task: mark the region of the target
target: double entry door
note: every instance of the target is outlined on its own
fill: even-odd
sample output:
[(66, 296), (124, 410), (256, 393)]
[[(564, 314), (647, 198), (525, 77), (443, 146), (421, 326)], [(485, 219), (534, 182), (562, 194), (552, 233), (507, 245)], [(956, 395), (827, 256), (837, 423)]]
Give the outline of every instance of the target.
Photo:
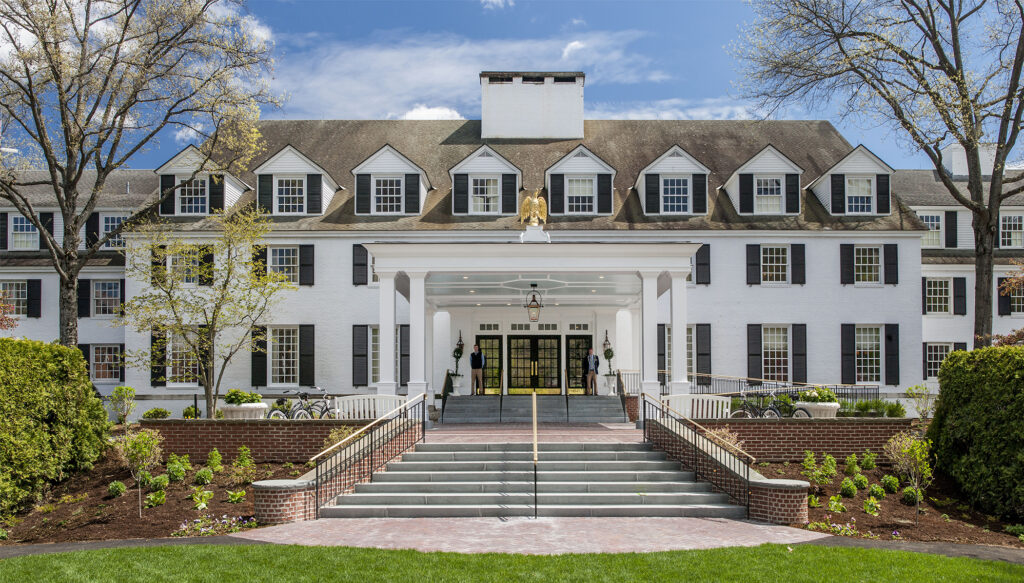
[(508, 340), (508, 394), (523, 394), (532, 393), (534, 389), (540, 394), (562, 394), (561, 337), (556, 335), (549, 336), (531, 335), (509, 335)]

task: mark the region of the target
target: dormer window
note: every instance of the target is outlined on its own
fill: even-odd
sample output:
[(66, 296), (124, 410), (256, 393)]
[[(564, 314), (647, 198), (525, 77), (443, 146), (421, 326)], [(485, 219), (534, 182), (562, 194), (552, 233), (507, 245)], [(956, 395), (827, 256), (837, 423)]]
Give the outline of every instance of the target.
[(595, 207), (596, 190), (595, 186), (596, 182), (595, 178), (591, 176), (566, 176), (567, 209), (566, 210), (568, 214), (593, 214)]
[(402, 175), (396, 176), (374, 176), (373, 207), (374, 214), (401, 214), (403, 211), (403, 202), (404, 184)]
[(661, 212), (666, 214), (685, 213), (689, 213), (689, 177), (685, 176), (663, 176), (661, 186)]
[(197, 177), (182, 183), (178, 190), (178, 209), (177, 214), (182, 215), (204, 215), (208, 213), (209, 206), (208, 202), (207, 183), (206, 178)]
[(500, 211), (500, 203), (499, 176), (496, 175), (492, 176), (471, 176), (471, 212), (475, 214), (498, 214)]
[(846, 209), (848, 214), (868, 214), (873, 213), (874, 187), (874, 182), (873, 177), (867, 176), (863, 177), (851, 176), (846, 176)]
[(304, 176), (282, 176), (276, 177), (276, 183), (274, 209), (276, 214), (304, 214), (306, 211), (306, 188)]
[(755, 197), (754, 201), (755, 205), (754, 210), (756, 214), (779, 214), (783, 212), (783, 176), (757, 176), (755, 180)]

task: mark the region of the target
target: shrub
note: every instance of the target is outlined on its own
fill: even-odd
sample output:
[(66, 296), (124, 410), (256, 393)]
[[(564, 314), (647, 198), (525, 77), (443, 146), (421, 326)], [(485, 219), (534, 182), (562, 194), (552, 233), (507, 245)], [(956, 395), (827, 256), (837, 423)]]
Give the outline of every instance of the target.
[(731, 453), (738, 456), (742, 451), (745, 445), (738, 435), (727, 427), (712, 429), (707, 429), (707, 436), (713, 441), (724, 448)]
[(863, 490), (868, 488), (869, 484), (867, 477), (862, 474), (858, 474), (853, 477), (853, 482), (857, 490)]
[(181, 464), (176, 462), (167, 464), (167, 475), (171, 482), (179, 482), (185, 479), (184, 478), (186, 473), (185, 467)]
[(109, 400), (113, 414), (118, 424), (123, 424), (134, 410), (136, 406), (135, 399), (135, 392), (134, 388), (127, 386), (119, 386), (114, 388)]
[[(910, 483), (911, 489), (915, 492), (916, 504), (919, 504), (922, 498), (922, 492), (930, 483), (932, 479), (932, 472), (929, 460), (931, 441), (909, 433), (905, 432), (893, 436), (884, 447), (886, 455), (892, 462), (895, 470)], [(918, 512), (914, 514), (916, 520)]]
[(166, 492), (162, 490), (154, 492), (148, 494), (145, 499), (145, 508), (152, 508), (164, 504), (166, 500)]
[(871, 484), (868, 490), (869, 496), (870, 496), (878, 500), (884, 499), (886, 495), (884, 488), (877, 484)]
[(122, 495), (126, 492), (127, 488), (123, 482), (119, 481), (111, 481), (108, 486), (108, 495), (112, 498), (120, 497)]
[(844, 464), (845, 464), (844, 473), (848, 476), (853, 476), (860, 473), (861, 469), (858, 464), (858, 460), (856, 454), (851, 454), (845, 459)]
[(248, 447), (243, 445), (238, 448), (238, 453), (233, 462), (233, 466), (237, 468), (244, 468), (253, 466), (254, 462)]
[(903, 405), (897, 401), (886, 403), (885, 410), (885, 416), (891, 418), (901, 418), (906, 417), (906, 411)]
[(888, 493), (896, 493), (899, 488), (899, 480), (895, 476), (889, 475), (885, 475), (881, 480), (881, 484), (883, 489)]
[(169, 418), (171, 414), (169, 410), (159, 407), (155, 407), (157, 408), (152, 408), (144, 412), (142, 416), (145, 419), (165, 419)]
[(154, 491), (161, 491), (166, 490), (170, 482), (169, 478), (167, 474), (162, 474), (151, 478), (147, 486), (146, 486), (149, 490)]
[(253, 403), (258, 403), (262, 401), (262, 397), (259, 393), (243, 391), (239, 389), (230, 389), (226, 394), (224, 398), (225, 403), (232, 405), (237, 405)]
[(352, 426), (343, 426), (333, 429), (325, 439), (323, 443), (322, 450), (325, 450), (336, 444), (349, 436), (359, 428)]
[(205, 466), (215, 473), (223, 471), (222, 456), (216, 448), (214, 448), (209, 452)]
[(871, 453), (870, 450), (865, 450), (861, 457), (860, 465), (863, 470), (870, 470), (876, 468), (876, 462), (877, 454)]
[(915, 488), (912, 486), (908, 486), (903, 489), (901, 498), (903, 503), (909, 505), (916, 505), (921, 501), (923, 497), (920, 490)]
[(246, 495), (246, 491), (244, 490), (234, 491), (227, 490), (228, 502), (233, 504), (244, 503)]
[(102, 402), (93, 389), (82, 354), (78, 349), (35, 341), (1, 338), (0, 343), (0, 516), (12, 513), (26, 504), (38, 499), (47, 484), (61, 480), (76, 471), (89, 469), (107, 446), (108, 420)]
[(828, 509), (831, 512), (846, 512), (847, 509), (843, 503), (840, 495), (836, 495), (829, 498)]
[(1019, 536), (1024, 534), (1024, 524), (1016, 524), (1012, 525), (1006, 525), (1003, 527), (1004, 531), (1010, 534)]
[(197, 419), (201, 418), (202, 411), (195, 406), (189, 405), (183, 409), (182, 415), (183, 419)]
[(190, 497), (194, 504), (194, 508), (197, 510), (205, 510), (208, 506), (209, 501), (211, 500), (214, 494), (212, 491), (206, 490), (201, 486), (195, 486), (190, 496)]
[(931, 418), (935, 408), (936, 400), (934, 395), (923, 385), (915, 385), (906, 390), (906, 397), (913, 402), (918, 417), (922, 419)]
[(204, 467), (197, 472), (194, 479), (195, 484), (202, 485), (209, 485), (212, 481), (213, 473), (211, 469)]
[(149, 471), (142, 470), (137, 478), (138, 486), (149, 489), (153, 478)]
[(123, 464), (135, 479), (139, 486), (138, 490), (140, 507), (139, 514), (141, 519), (141, 492), (142, 488), (140, 478), (141, 472), (147, 471), (158, 463), (160, 459), (162, 438), (156, 430), (145, 429), (140, 431), (126, 433), (123, 439), (117, 441), (115, 446), (117, 453)]
[(933, 442), (936, 467), (955, 481), (971, 505), (986, 513), (1013, 519), (1024, 519), (1024, 490), (1017, 479), (1010, 477), (1024, 475), (1024, 457), (1018, 454), (1024, 450), (1024, 355), (1024, 347), (1009, 346), (952, 352), (943, 362), (939, 374), (941, 389), (928, 435)]
[(833, 391), (827, 388), (821, 387), (816, 387), (806, 391), (801, 391), (798, 397), (798, 401), (809, 402), (837, 402), (837, 399)]
[(181, 456), (171, 453), (168, 457), (167, 464), (180, 464), (186, 471), (192, 471), (193, 467), (190, 462), (189, 455), (187, 454)]
[(822, 475), (830, 481), (838, 475), (837, 461), (831, 454), (826, 454), (823, 459), (821, 470)]
[(810, 478), (818, 469), (816, 457), (813, 451), (807, 450), (801, 463), (803, 470), (801, 474)]
[(840, 494), (844, 497), (851, 498), (856, 496), (857, 490), (856, 486), (853, 481), (849, 478), (844, 478), (841, 484), (840, 489)]
[(878, 516), (879, 514), (880, 507), (877, 499), (873, 497), (869, 497), (864, 501), (863, 508), (864, 512), (870, 515), (874, 516)]
[(1, 528), (0, 529), (0, 541), (3, 541), (8, 540), (9, 536), (7, 531), (5, 529)]

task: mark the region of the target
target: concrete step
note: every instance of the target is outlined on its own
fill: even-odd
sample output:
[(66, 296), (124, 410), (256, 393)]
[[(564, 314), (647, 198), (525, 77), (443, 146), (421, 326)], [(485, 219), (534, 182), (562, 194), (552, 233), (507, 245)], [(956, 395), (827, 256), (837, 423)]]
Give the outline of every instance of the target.
[[(437, 506), (466, 505), (484, 506), (493, 505), (533, 505), (534, 495), (532, 491), (511, 493), (432, 493), (410, 492), (386, 493), (358, 493), (336, 497), (334, 505), (384, 505), (388, 506), (419, 505)], [(684, 492), (674, 493), (662, 492), (640, 493), (587, 493), (538, 493), (537, 500), (539, 505), (577, 505), (581, 506), (650, 504), (659, 505), (712, 504), (728, 502), (727, 495), (711, 492)]]
[[(539, 462), (558, 461), (660, 461), (665, 460), (665, 453), (656, 451), (625, 451), (538, 451)], [(533, 451), (525, 451), (439, 452), (422, 452), (418, 451), (407, 453), (402, 456), (402, 462), (494, 461), (532, 461)]]
[[(422, 452), (513, 451), (532, 451), (532, 442), (490, 443), (486, 442), (466, 443), (443, 443), (425, 442), (416, 445), (415, 452)], [(653, 446), (648, 443), (600, 443), (578, 442), (546, 442), (537, 444), (540, 452), (576, 451), (653, 451)]]
[[(746, 508), (734, 505), (718, 503), (714, 504), (663, 505), (653, 504), (601, 505), (588, 506), (573, 505), (538, 505), (537, 512), (538, 516), (553, 517), (561, 516), (584, 517), (681, 517), (740, 518), (746, 517)], [(359, 505), (325, 506), (320, 513), (323, 518), (390, 517), (493, 517), (534, 516), (533, 504), (483, 505), (415, 505)]]
[[(522, 471), (475, 471), (453, 472), (411, 471), (389, 471), (376, 473), (373, 477), (373, 482), (518, 482), (533, 481), (534, 474), (531, 465), (530, 469)], [(694, 473), (678, 470), (622, 471), (604, 471), (598, 472), (576, 471), (538, 471), (538, 481), (561, 482), (585, 482), (592, 481), (615, 482), (681, 482), (694, 480)]]
[[(440, 462), (403, 462), (388, 463), (386, 472), (442, 472), (533, 471), (534, 465), (532, 461), (462, 461)], [(570, 471), (585, 472), (624, 471), (668, 471), (680, 469), (680, 463), (673, 461), (539, 461), (537, 467), (539, 471), (552, 472), (566, 472)]]
[[(381, 481), (357, 484), (355, 488), (355, 493), (402, 493), (406, 492), (437, 493), (533, 493), (534, 483), (529, 480), (518, 482), (497, 481), (493, 482), (410, 482), (406, 481), (386, 482)], [(642, 482), (631, 481), (611, 482), (591, 481), (585, 482), (558, 482), (538, 481), (538, 491), (542, 493), (625, 493), (638, 494), (660, 492), (707, 492), (711, 490), (710, 484), (703, 482), (686, 481)]]

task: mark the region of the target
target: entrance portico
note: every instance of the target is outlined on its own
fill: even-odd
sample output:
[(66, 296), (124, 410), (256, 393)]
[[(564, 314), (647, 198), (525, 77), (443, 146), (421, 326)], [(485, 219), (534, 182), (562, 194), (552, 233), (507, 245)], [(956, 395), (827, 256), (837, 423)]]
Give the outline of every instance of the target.
[[(572, 337), (589, 337), (596, 354), (603, 358), (601, 346), (606, 330), (616, 354), (614, 363), (620, 368), (639, 366), (643, 390), (654, 394), (659, 390), (657, 358), (658, 296), (669, 291), (672, 329), (686, 330), (686, 280), (699, 244), (684, 242), (633, 243), (565, 242), (537, 243), (369, 243), (364, 245), (374, 260), (374, 269), (379, 281), (379, 394), (396, 394), (398, 386), (394, 367), (382, 364), (396, 361), (395, 293), (401, 293), (409, 302), (408, 394), (426, 392), (443, 378), (446, 360), (462, 331), (468, 352), (482, 328), (501, 338), (501, 385), (505, 391), (530, 379), (551, 378), (549, 357), (542, 362), (535, 355), (538, 345), (550, 355), (553, 344), (525, 338), (558, 337), (558, 393), (567, 390), (566, 341)], [(673, 342), (671, 356), (673, 364), (670, 392), (685, 393), (689, 388), (684, 342)], [(531, 325), (522, 304), (524, 295), (534, 283), (544, 295), (545, 306), (538, 322)], [(521, 352), (529, 349), (533, 363), (528, 370), (513, 371), (512, 341)]]

